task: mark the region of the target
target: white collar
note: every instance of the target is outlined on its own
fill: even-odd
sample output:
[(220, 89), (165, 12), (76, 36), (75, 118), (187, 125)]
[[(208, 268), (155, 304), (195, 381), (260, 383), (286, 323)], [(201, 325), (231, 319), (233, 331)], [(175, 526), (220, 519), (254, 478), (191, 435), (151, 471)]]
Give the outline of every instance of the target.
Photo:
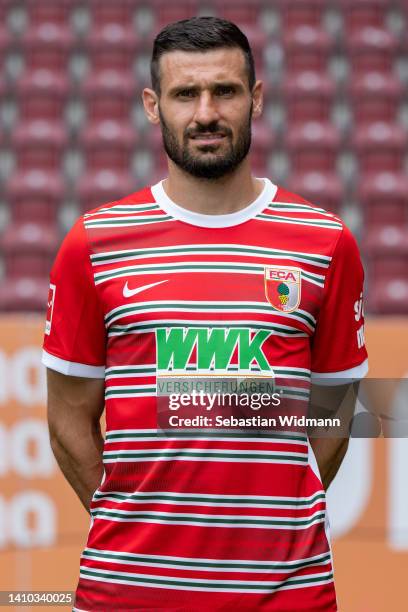
[(264, 184), (264, 188), (258, 197), (251, 203), (244, 208), (232, 213), (222, 214), (217, 215), (211, 214), (205, 214), (191, 211), (177, 204), (170, 199), (163, 188), (163, 183), (164, 179), (151, 187), (151, 190), (156, 202), (166, 213), (179, 220), (195, 226), (213, 228), (231, 227), (246, 222), (254, 217), (265, 208), (273, 199), (277, 190), (277, 186), (272, 183), (268, 178), (263, 178)]

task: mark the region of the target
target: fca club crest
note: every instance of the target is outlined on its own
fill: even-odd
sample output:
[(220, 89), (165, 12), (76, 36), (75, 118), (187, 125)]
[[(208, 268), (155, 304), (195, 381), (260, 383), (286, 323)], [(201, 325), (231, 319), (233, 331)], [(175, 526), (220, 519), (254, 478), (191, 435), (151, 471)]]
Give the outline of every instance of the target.
[(274, 308), (282, 312), (292, 312), (299, 306), (301, 294), (301, 269), (283, 266), (265, 266), (265, 291), (267, 299)]

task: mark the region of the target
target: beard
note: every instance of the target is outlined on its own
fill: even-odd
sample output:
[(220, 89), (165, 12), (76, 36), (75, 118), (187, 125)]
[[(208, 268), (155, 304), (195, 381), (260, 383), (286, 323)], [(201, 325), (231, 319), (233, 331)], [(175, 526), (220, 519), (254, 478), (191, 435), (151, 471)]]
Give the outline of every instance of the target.
[[(176, 136), (167, 123), (159, 107), (163, 145), (167, 155), (180, 169), (197, 178), (206, 179), (218, 179), (233, 172), (245, 158), (250, 150), (251, 142), (252, 104), (247, 119), (238, 132), (236, 143), (234, 145), (232, 131), (228, 128), (222, 128), (216, 121), (206, 125), (198, 125), (195, 129), (188, 128), (184, 131), (182, 144), (178, 141)], [(229, 140), (228, 151), (216, 153), (217, 145), (204, 145), (200, 147), (200, 152), (194, 153), (190, 151), (191, 137), (198, 134), (221, 133)], [(211, 156), (203, 155), (212, 152)]]

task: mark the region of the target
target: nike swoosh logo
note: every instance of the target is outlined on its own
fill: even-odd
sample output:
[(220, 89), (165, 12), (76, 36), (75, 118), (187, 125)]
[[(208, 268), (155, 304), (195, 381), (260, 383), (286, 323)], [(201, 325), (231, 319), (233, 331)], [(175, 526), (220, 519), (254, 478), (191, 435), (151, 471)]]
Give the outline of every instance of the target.
[(140, 293), (148, 289), (168, 281), (166, 280), (168, 279), (149, 284), (133, 289), (129, 289), (128, 282), (124, 285), (123, 290), (123, 297), (128, 298)]

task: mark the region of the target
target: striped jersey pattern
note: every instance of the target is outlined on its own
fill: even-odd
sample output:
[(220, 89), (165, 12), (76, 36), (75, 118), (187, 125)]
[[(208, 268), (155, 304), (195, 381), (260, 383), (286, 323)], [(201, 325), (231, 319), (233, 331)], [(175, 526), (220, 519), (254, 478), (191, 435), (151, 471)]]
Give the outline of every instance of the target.
[[(319, 327), (334, 252), (345, 227), (340, 219), (265, 180), (265, 188), (246, 218), (232, 215), (183, 217), (167, 201), (161, 183), (85, 214), (71, 231), (54, 266), (51, 279), (56, 288), (52, 327), (44, 342), (45, 364), (63, 372), (105, 378), (106, 436), (103, 453), (105, 475), (91, 502), (91, 528), (81, 560), (75, 610), (270, 610), (282, 612), (337, 610), (327, 523), (325, 497), (313, 453), (305, 432), (221, 428), (168, 430), (158, 427), (158, 396), (165, 377), (262, 375), (272, 371), (286, 408), (305, 413), (314, 366), (332, 345), (332, 331)], [(286, 311), (272, 302), (265, 270), (299, 270), (296, 307)], [(338, 355), (338, 372), (361, 365), (366, 355), (355, 347), (347, 356)], [(83, 299), (74, 296), (78, 288), (70, 279), (76, 256), (84, 262)], [(338, 332), (345, 333), (339, 320)]]

